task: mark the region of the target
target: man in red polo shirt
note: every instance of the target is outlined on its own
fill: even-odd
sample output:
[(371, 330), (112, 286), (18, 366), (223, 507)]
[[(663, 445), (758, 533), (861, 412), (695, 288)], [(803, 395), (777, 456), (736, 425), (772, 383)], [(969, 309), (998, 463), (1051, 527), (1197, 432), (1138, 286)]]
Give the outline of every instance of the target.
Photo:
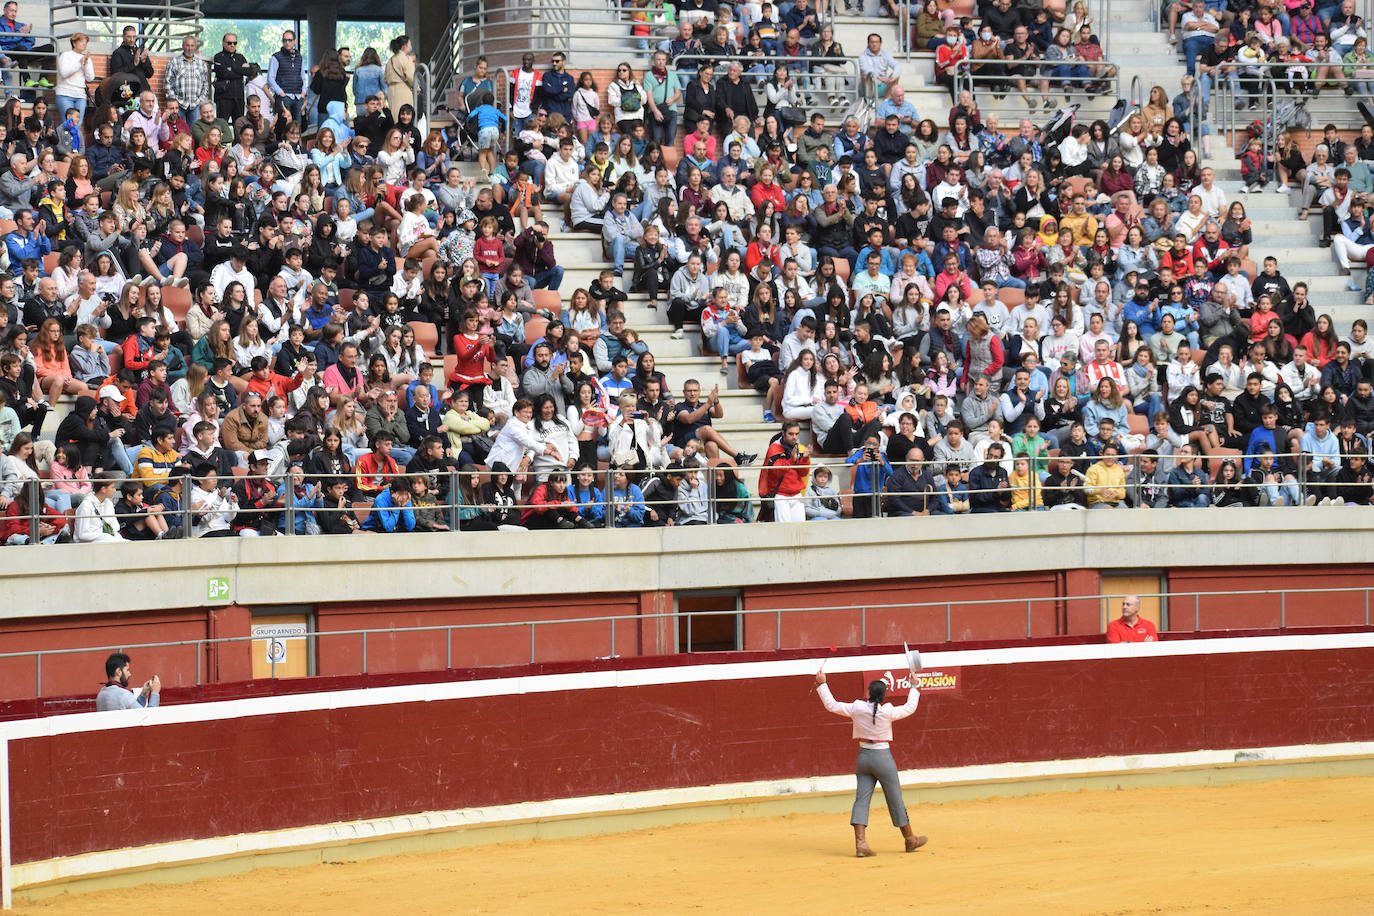
[(1122, 601), (1122, 615), (1119, 619), (1111, 621), (1107, 627), (1106, 635), (1108, 643), (1137, 642), (1157, 642), (1158, 638), (1155, 626), (1152, 622), (1139, 618), (1140, 600), (1137, 595), (1126, 595)]

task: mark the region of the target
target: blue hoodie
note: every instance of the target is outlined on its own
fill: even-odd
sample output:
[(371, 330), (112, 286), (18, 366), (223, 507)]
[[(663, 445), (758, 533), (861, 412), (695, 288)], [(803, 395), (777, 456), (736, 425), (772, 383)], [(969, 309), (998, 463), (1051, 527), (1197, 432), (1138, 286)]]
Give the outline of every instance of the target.
[(330, 101), (326, 107), (327, 118), (320, 124), (320, 128), (329, 127), (334, 134), (336, 143), (339, 147), (345, 147), (354, 135), (354, 131), (348, 126), (345, 107), (343, 103), (338, 101)]

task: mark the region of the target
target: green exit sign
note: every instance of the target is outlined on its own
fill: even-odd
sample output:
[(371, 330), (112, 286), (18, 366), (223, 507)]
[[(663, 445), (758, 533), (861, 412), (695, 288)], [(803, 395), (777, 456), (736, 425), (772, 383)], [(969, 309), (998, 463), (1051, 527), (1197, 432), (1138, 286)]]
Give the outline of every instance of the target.
[(207, 600), (211, 601), (224, 600), (228, 600), (230, 590), (228, 577), (209, 577), (207, 580)]

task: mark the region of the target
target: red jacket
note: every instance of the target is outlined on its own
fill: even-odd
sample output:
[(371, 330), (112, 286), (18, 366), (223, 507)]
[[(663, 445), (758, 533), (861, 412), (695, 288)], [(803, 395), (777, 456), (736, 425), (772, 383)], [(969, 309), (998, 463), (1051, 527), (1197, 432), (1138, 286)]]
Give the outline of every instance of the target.
[(566, 490), (563, 499), (552, 499), (548, 483), (544, 483), (537, 486), (531, 495), (529, 505), (521, 510), (521, 521), (524, 525), (534, 516), (553, 508), (563, 508), (571, 510), (576, 508), (567, 495)]
[(152, 342), (148, 342), (145, 346), (141, 346), (141, 339), (137, 333), (127, 338), (123, 343), (123, 367), (141, 373), (146, 372), (148, 364), (153, 357), (154, 352)]
[(355, 467), (355, 482), (357, 490), (374, 496), (388, 485), (391, 478), (399, 473), (399, 467), (393, 456), (382, 459), (375, 451), (359, 457)]
[(783, 442), (779, 440), (772, 443), (766, 454), (759, 484), (760, 496), (797, 496), (804, 491), (809, 470), (809, 455), (805, 454), (800, 445), (794, 453), (790, 454), (786, 451)]
[(771, 200), (775, 207), (775, 212), (780, 213), (786, 208), (786, 200), (781, 187), (775, 183), (769, 187), (760, 182), (755, 184), (750, 194), (751, 199), (756, 209), (761, 208), (765, 200)]
[[(20, 516), (20, 503), (16, 500), (10, 503), (5, 511), (3, 519), (0, 523), (0, 544), (17, 534), (27, 536), (30, 532), (30, 520), (28, 515)], [(64, 515), (44, 506), (42, 514), (42, 520), (60, 530), (66, 526), (67, 520)]]
[(486, 384), (490, 381), (485, 368), (486, 363), (495, 361), (493, 345), (490, 340), (483, 340), (481, 335), (474, 339), (460, 332), (454, 335), (452, 352), (455, 358), (454, 366), (448, 377), (448, 381), (456, 383), (461, 387), (477, 384)]
[(293, 377), (284, 376), (272, 371), (267, 379), (261, 379), (255, 374), (250, 374), (248, 378), (247, 392), (259, 394), (265, 402), (272, 395), (285, 395), (301, 386), (304, 376), (299, 372)]

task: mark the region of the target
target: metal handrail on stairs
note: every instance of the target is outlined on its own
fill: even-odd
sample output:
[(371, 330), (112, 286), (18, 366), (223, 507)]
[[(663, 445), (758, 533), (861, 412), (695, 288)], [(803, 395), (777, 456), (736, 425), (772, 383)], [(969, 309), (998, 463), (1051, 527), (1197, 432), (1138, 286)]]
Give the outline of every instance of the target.
[[(1217, 121), (1217, 108), (1220, 103), (1219, 119), (1230, 146), (1234, 150), (1237, 131), (1246, 129), (1251, 120), (1257, 120), (1264, 124), (1260, 136), (1266, 161), (1277, 150), (1277, 133), (1274, 116), (1279, 103), (1280, 92), (1269, 68), (1260, 68), (1258, 74), (1247, 74), (1245, 79), (1258, 85), (1258, 92), (1242, 92), (1240, 71), (1254, 69), (1237, 62), (1222, 62), (1212, 71), (1217, 74), (1213, 87), (1212, 118)], [(1255, 111), (1255, 116), (1240, 115), (1243, 99), (1247, 107), (1243, 111)], [(1251, 103), (1258, 107), (1252, 109)]]
[[(1008, 85), (1019, 78), (1033, 84), (1047, 78), (1053, 85), (1049, 94), (1096, 96), (1118, 99), (1120, 90), (1119, 66), (1110, 60), (1093, 62), (1094, 66), (1113, 67), (1112, 76), (1094, 75), (1083, 77), (1048, 76), (1048, 72), (1064, 65), (1058, 61), (1031, 60), (1015, 62), (1017, 67), (1040, 71), (1034, 75), (995, 73), (974, 73), (971, 68), (980, 61), (963, 60), (956, 65), (954, 79), (956, 93), (968, 89), (974, 96), (982, 112), (1003, 115), (1014, 113), (1024, 117), (1026, 99), (1040, 94), (1038, 88), (1028, 90), (1023, 96)], [(1006, 87), (997, 95), (1002, 95), (1006, 101), (992, 98), (993, 93), (987, 87), (1000, 85)], [(1089, 93), (1081, 90), (1091, 84), (1101, 84), (1106, 87), (1098, 92)], [(983, 95), (978, 95), (977, 86), (983, 86)]]
[[(568, 0), (540, 0), (518, 18), (512, 18), (508, 8), (478, 6), (475, 17), (464, 3), (446, 25), (433, 53), (426, 63), (430, 79), (431, 117), (438, 111), (449, 91), (461, 83), (465, 72), (478, 57), (515, 57), (529, 50), (542, 58), (559, 50), (568, 56), (570, 69), (575, 68), (578, 54), (619, 54), (632, 60), (651, 54), (666, 36), (659, 26), (651, 25), (650, 36), (634, 36), (631, 29), (645, 24), (632, 19), (633, 9), (613, 3), (579, 2)], [(596, 34), (579, 35), (575, 30), (580, 25), (596, 30)], [(647, 50), (636, 47), (641, 38), (649, 43)], [(514, 31), (503, 33), (502, 26), (517, 26)]]

